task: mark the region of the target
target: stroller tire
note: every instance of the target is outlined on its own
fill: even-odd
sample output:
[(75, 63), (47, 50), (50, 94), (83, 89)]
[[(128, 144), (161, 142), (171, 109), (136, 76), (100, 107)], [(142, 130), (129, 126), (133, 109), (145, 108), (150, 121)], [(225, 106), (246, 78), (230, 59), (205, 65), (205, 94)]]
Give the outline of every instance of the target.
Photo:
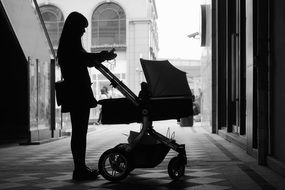
[(168, 165), (168, 173), (171, 179), (172, 178), (173, 180), (177, 180), (180, 179), (183, 175), (184, 177), (185, 171), (185, 160), (182, 160), (184, 159), (178, 156), (174, 157), (170, 160), (170, 161)]
[(130, 163), (126, 152), (123, 151), (116, 148), (112, 148), (104, 152), (99, 159), (98, 166), (99, 171), (102, 176), (106, 179), (110, 181), (118, 181), (122, 180), (127, 177), (129, 173)]

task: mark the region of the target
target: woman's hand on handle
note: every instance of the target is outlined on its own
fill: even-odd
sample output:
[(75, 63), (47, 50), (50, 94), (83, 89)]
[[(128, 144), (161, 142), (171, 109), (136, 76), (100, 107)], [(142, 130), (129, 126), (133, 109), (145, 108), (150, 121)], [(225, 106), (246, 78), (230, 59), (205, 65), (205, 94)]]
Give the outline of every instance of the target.
[(113, 51), (115, 51), (114, 47), (111, 51), (107, 51), (105, 50), (100, 52), (101, 59), (105, 61), (106, 60), (111, 60), (115, 58), (116, 58), (117, 54)]

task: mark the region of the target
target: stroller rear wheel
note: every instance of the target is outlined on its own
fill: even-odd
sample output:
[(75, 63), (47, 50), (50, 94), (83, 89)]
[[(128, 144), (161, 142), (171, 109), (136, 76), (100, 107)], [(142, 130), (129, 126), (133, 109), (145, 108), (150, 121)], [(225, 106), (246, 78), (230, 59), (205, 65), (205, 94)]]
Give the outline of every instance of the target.
[(183, 160), (183, 158), (179, 156), (172, 158), (169, 163), (168, 166), (168, 173), (170, 177), (174, 180), (180, 179), (180, 177), (184, 176), (185, 170), (185, 160)]
[(127, 177), (129, 173), (129, 163), (127, 155), (123, 150), (119, 150), (115, 148), (113, 148), (104, 152), (101, 156), (99, 160), (98, 166), (100, 174), (106, 179), (110, 181), (119, 181)]

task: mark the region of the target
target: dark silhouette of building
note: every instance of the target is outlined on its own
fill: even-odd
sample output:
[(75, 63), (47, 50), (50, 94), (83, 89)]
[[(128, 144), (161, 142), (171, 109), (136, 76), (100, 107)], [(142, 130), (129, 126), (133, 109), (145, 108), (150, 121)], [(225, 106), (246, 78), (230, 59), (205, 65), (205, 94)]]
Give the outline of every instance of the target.
[(285, 5), (285, 1), (269, 0), (262, 1), (256, 0), (235, 0), (231, 1), (219, 0), (213, 0), (208, 4), (201, 4), (202, 21), (201, 42), (205, 52), (202, 59), (204, 67), (202, 75), (203, 81), (211, 81), (211, 83), (203, 84), (203, 90), (202, 121), (208, 124), (208, 129), (213, 132), (218, 134), (244, 148), (248, 153), (257, 158), (257, 162), (262, 165), (267, 165), (285, 176), (285, 128), (284, 109), (285, 105), (284, 92), (285, 94), (284, 75), (285, 70), (284, 63), (285, 55), (283, 50), (285, 43), (284, 31)]

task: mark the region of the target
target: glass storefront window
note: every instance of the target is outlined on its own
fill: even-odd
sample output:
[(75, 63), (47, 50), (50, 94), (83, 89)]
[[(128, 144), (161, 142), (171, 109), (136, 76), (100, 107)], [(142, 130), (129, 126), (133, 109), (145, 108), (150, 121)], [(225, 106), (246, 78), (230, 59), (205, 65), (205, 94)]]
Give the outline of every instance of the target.
[(45, 62), (41, 62), (37, 59), (32, 59), (30, 56), (28, 60), (29, 64), (29, 68), (30, 90), (30, 125), (31, 129), (40, 128), (48, 128), (50, 125), (51, 118), (50, 117), (50, 109), (51, 111), (50, 104), (50, 81), (49, 83), (50, 70), (49, 63)]

